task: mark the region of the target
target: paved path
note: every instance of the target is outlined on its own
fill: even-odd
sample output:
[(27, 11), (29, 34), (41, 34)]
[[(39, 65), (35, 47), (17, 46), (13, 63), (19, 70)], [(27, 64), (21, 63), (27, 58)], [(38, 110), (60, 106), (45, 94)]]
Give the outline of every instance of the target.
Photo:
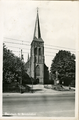
[[(51, 89), (44, 88), (44, 85), (34, 85), (33, 88), (34, 93), (33, 91), (33, 93), (29, 92), (21, 94), (22, 93), (3, 93), (3, 96), (32, 96), (30, 95), (34, 96), (47, 95), (47, 96), (52, 95), (62, 95), (75, 94), (75, 91), (58, 91)], [(30, 85), (29, 85), (30, 87), (32, 86)], [(68, 89), (68, 87), (65, 88)], [(50, 84), (49, 86), (51, 87)]]

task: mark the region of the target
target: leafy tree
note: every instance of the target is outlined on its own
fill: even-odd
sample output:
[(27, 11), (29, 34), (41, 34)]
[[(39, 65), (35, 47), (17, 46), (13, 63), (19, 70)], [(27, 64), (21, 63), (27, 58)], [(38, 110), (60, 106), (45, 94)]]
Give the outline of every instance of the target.
[(19, 82), (19, 85), (22, 78), (22, 84), (26, 84), (29, 79), (30, 79), (25, 70), (25, 63), (18, 57), (13, 54), (11, 50), (10, 52), (10, 50), (6, 48), (5, 44), (3, 44), (3, 89), (6, 87), (5, 91), (6, 90), (7, 90), (8, 85), (14, 84), (16, 81), (17, 85)]
[(61, 84), (63, 80), (64, 84), (64, 85), (68, 85), (72, 83), (72, 81), (75, 85), (75, 55), (70, 53), (69, 51), (64, 51), (62, 50), (58, 52), (52, 61), (51, 68), (52, 69), (50, 69), (53, 80), (56, 79), (56, 73), (55, 75), (56, 70), (59, 74), (58, 77)]
[(6, 82), (4, 81), (8, 82), (8, 78), (10, 78), (9, 81), (11, 80), (12, 82), (15, 78), (16, 79), (17, 76), (21, 70), (21, 67), (20, 67), (22, 63), (21, 62), (20, 58), (19, 58), (12, 53), (9, 49), (8, 50), (4, 44), (3, 45), (3, 82)]

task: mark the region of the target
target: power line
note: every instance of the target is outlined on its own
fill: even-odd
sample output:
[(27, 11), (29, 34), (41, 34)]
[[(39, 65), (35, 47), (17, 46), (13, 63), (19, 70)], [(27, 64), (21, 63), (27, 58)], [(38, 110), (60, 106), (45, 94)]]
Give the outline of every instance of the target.
[[(6, 43), (10, 43), (11, 44), (27, 45), (27, 46), (30, 46), (28, 44), (22, 44), (22, 43), (6, 42)], [(61, 49), (57, 49), (57, 48), (43, 47), (47, 49), (53, 49), (53, 50), (61, 50)], [(76, 52), (74, 50), (68, 50), (68, 51)], [(67, 50), (67, 49), (66, 49)]]
[(44, 55), (47, 56), (49, 56), (52, 57), (56, 55)]
[[(44, 56), (51, 56), (51, 57), (55, 56), (56, 52), (52, 52), (46, 51), (46, 53), (55, 53), (53, 55), (49, 55), (45, 54)], [(11, 50), (12, 52), (16, 52), (20, 53), (20, 51), (17, 51)], [(29, 53), (27, 52), (22, 52), (25, 53)], [(12, 47), (14, 46), (9, 46)], [(17, 48), (19, 47), (14, 47)], [(28, 50), (28, 49), (27, 48), (27, 50)], [(58, 48), (58, 50), (59, 50), (59, 49)]]
[(23, 48), (12, 46), (6, 46), (8, 47), (20, 49), (29, 50), (31, 49)]
[[(19, 49), (30, 50), (30, 49), (17, 47), (13, 46), (9, 46), (7, 47), (15, 48)], [(57, 53), (55, 52), (45, 51), (43, 52), (52, 53)]]
[[(28, 50), (29, 52), (30, 49), (25, 48), (21, 48), (13, 46), (8, 46), (8, 47), (21, 49)], [(46, 53), (50, 53), (51, 54), (52, 53), (56, 53), (54, 54), (58, 53), (56, 52), (45, 51)], [(50, 48), (46, 47), (49, 49), (53, 49), (54, 50), (53, 48)], [(55, 49), (57, 50), (58, 50), (60, 49)], [(27, 52), (22, 52), (25, 53)], [(51, 55), (47, 55), (49, 56)], [(75, 54), (75, 53), (74, 52), (74, 54)]]
[[(75, 50), (75, 49), (63, 47), (51, 45), (46, 44), (44, 45), (54, 47), (66, 49)], [(26, 42), (30, 43), (30, 41), (27, 41), (21, 40), (10, 38), (5, 37), (3, 38), (15, 40), (22, 42), (25, 42), (28, 43)], [(18, 44), (19, 44), (19, 43), (18, 42)]]
[(25, 42), (31, 43), (30, 42), (30, 41), (19, 40), (17, 39), (9, 38), (5, 37), (3, 38), (9, 39), (14, 41), (18, 40), (16, 41)]
[[(49, 47), (45, 47), (46, 49), (53, 49), (53, 50), (62, 50), (62, 49), (57, 49), (57, 48), (49, 48)], [(76, 52), (74, 50), (68, 50), (66, 49), (68, 51)], [(65, 50), (65, 49), (64, 49)]]
[[(10, 50), (13, 52), (21, 53), (20, 52), (20, 51), (16, 51)], [(53, 55), (49, 55), (45, 54), (45, 56), (55, 56)], [(23, 53), (27, 53), (29, 52), (24, 52), (22, 51)]]
[(28, 44), (18, 43), (13, 42), (9, 42), (3, 41), (6, 43), (14, 44), (25, 45), (30, 46)]
[(57, 46), (50, 45), (44, 44), (47, 46), (52, 46), (50, 47), (54, 46), (52, 47), (62, 48), (65, 49), (63, 48), (67, 49), (70, 49), (75, 50), (75, 49), (63, 47)]
[[(20, 47), (10, 46), (7, 47), (17, 48), (20, 49), (18, 48), (22, 49)], [(16, 44), (17, 43), (11, 42), (5, 42), (8, 43)], [(46, 47), (44, 48), (52, 49), (54, 48), (50, 48)], [(20, 45), (24, 45), (26, 44), (22, 44)], [(22, 48), (25, 49), (27, 48)], [(58, 50), (60, 49), (55, 49)], [(19, 44), (18, 42), (17, 44)]]
[[(19, 53), (21, 51), (13, 51), (12, 49), (12, 52), (16, 52)], [(22, 53), (29, 53), (27, 52), (23, 52), (22, 50)]]
[(44, 51), (45, 54), (45, 52), (48, 53), (56, 53), (56, 52)]
[[(23, 48), (12, 46), (6, 46), (8, 47), (20, 49), (25, 49), (30, 50), (28, 49), (23, 47)], [(58, 50), (60, 49), (55, 49)], [(50, 47), (49, 49), (51, 49)], [(45, 48), (46, 48), (46, 47), (45, 46)], [(48, 48), (48, 47), (47, 46), (47, 48)], [(47, 52), (47, 51), (46, 50), (46, 52)], [(50, 51), (49, 50), (49, 52), (50, 52)]]

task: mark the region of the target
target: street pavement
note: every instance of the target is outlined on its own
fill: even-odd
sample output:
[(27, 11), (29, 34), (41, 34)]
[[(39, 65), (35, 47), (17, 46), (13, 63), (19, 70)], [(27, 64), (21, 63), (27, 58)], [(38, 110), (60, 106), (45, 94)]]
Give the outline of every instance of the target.
[(4, 117), (9, 116), (13, 117), (17, 116), (26, 117), (74, 117), (75, 115), (75, 91), (58, 91), (47, 89), (42, 86), (35, 86), (34, 89), (35, 89), (34, 93), (22, 93), (24, 94), (16, 93), (4, 93), (3, 96), (3, 115)]

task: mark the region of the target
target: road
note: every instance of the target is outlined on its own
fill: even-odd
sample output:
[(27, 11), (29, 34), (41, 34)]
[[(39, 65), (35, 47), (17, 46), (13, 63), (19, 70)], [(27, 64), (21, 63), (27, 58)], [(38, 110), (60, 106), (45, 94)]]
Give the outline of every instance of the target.
[(13, 116), (35, 117), (74, 117), (75, 115), (75, 96), (74, 94), (71, 94), (67, 95), (42, 95), (34, 96), (36, 95), (28, 96), (6, 96), (8, 97), (4, 96), (3, 99), (3, 114), (4, 116), (8, 115)]

